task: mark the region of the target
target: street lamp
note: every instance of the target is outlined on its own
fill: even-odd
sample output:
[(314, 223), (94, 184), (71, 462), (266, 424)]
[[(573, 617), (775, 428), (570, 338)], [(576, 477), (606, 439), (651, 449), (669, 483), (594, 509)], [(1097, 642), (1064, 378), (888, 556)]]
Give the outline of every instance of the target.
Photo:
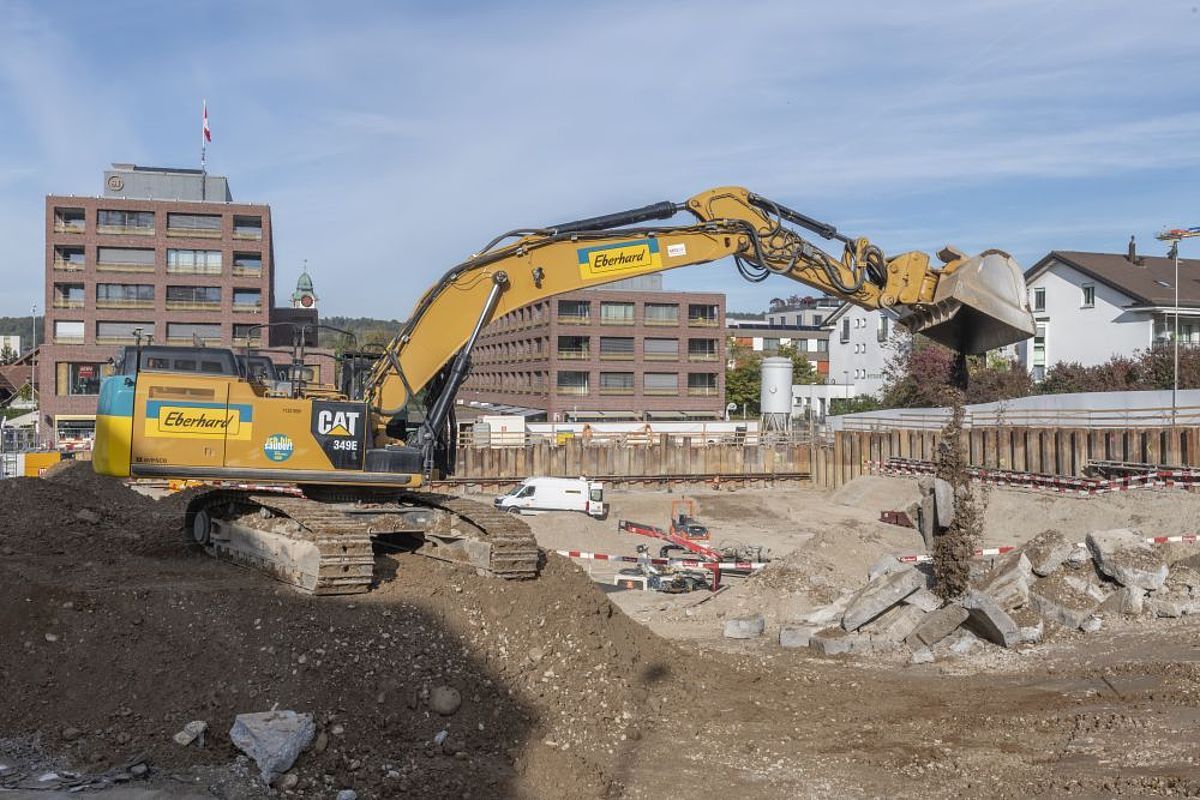
[(34, 425), (35, 443), (40, 442), (40, 404), (37, 399), (36, 376), (37, 360), (35, 356), (36, 346), (36, 311), (37, 305), (35, 302), (31, 307), (31, 335), (30, 358), (30, 399), (34, 405)]
[(1180, 311), (1179, 298), (1179, 254), (1178, 250), (1179, 240), (1174, 238), (1168, 255), (1174, 260), (1174, 328), (1173, 361), (1172, 415), (1172, 427), (1176, 427), (1177, 413), (1177, 397), (1179, 378), (1179, 315)]

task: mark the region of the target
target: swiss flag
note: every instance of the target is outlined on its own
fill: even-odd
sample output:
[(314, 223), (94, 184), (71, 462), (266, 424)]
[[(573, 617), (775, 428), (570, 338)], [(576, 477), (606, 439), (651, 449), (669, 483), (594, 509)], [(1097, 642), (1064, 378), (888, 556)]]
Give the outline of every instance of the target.
[(206, 142), (211, 142), (212, 140), (208, 119), (206, 100), (203, 101), (202, 122), (202, 131), (203, 137)]

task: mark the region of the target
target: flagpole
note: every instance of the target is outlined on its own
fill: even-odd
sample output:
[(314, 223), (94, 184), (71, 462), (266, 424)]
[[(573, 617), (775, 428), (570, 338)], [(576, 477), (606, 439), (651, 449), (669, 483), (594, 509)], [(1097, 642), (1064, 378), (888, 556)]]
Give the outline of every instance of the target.
[(206, 128), (207, 124), (206, 99), (202, 101), (202, 123), (201, 146), (201, 160), (200, 158), (202, 178), (201, 184), (202, 194), (202, 201), (206, 200)]

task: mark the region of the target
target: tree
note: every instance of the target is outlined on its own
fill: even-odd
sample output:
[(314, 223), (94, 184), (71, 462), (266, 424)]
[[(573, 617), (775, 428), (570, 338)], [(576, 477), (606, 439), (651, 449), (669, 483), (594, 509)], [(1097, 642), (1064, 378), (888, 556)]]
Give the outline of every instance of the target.
[(6, 344), (0, 351), (0, 365), (5, 365), (10, 364), (17, 359), (18, 355), (11, 347)]
[(757, 414), (759, 410), (761, 383), (761, 355), (745, 344), (734, 344), (729, 351), (729, 359), (734, 366), (726, 368), (726, 402), (735, 404), (740, 408), (745, 407), (747, 413)]
[(796, 344), (788, 343), (780, 345), (777, 352), (778, 356), (791, 359), (793, 365), (792, 384), (814, 384), (823, 382), (816, 369), (807, 359), (805, 355), (797, 349)]

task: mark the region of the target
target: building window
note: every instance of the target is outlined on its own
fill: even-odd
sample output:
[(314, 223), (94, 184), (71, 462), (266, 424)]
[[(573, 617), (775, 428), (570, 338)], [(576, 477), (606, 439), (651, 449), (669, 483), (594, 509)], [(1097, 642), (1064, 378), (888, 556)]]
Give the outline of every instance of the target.
[(155, 328), (154, 323), (150, 321), (97, 321), (96, 326), (96, 344), (136, 343), (137, 333), (140, 330), (143, 341), (154, 336)]
[(249, 216), (235, 215), (233, 219), (233, 237), (237, 239), (262, 240), (262, 218), (257, 216)]
[(219, 287), (192, 286), (168, 286), (166, 290), (166, 308), (171, 309), (194, 310), (219, 310), (221, 299), (221, 291)]
[(54, 308), (83, 308), (85, 304), (85, 294), (84, 283), (54, 283), (53, 288), (53, 294), (52, 303)]
[(651, 395), (678, 395), (678, 373), (666, 373), (646, 372), (643, 377), (643, 386), (644, 394)]
[(648, 338), (643, 339), (643, 355), (646, 360), (679, 360), (679, 340), (675, 338)]
[(762, 352), (768, 355), (777, 354), (780, 346), (780, 339), (777, 337), (763, 337)]
[(816, 347), (815, 348), (816, 352), (821, 353), (828, 353), (828, 340), (824, 339), (815, 340)]
[(262, 258), (260, 253), (237, 252), (233, 253), (232, 274), (236, 276), (247, 276), (254, 277), (261, 276), (262, 272)]
[(96, 304), (98, 308), (152, 308), (154, 304), (154, 285), (122, 284), (102, 284), (97, 284), (97, 300)]
[(848, 317), (842, 319), (840, 338), (840, 343), (848, 343), (850, 339), (850, 329), (851, 321)]
[(600, 358), (608, 360), (633, 360), (635, 356), (634, 337), (615, 337), (601, 336), (600, 340), (599, 349)]
[(234, 323), (233, 328), (233, 338), (240, 342), (261, 341), (262, 331), (263, 329), (261, 325), (253, 324)]
[(560, 300), (558, 303), (558, 320), (563, 323), (570, 324), (588, 324), (590, 313), (590, 301), (564, 300)]
[(813, 320), (812, 325), (815, 327), (819, 327), (822, 323), (824, 319), (824, 316), (819, 314), (813, 314)]
[(57, 362), (56, 367), (56, 395), (61, 396), (90, 395), (99, 395), (103, 364), (97, 363)]
[(559, 336), (557, 354), (559, 358), (564, 359), (580, 360), (589, 358), (590, 354), (590, 337), (584, 336)]
[(589, 391), (589, 373), (582, 371), (558, 371), (556, 377), (556, 389), (558, 395), (587, 395)]
[(222, 254), (219, 250), (167, 249), (167, 272), (174, 274), (197, 274), (220, 275), (222, 270)]
[(1033, 288), (1033, 311), (1038, 312), (1045, 312), (1046, 291), (1045, 288)]
[(133, 211), (100, 209), (97, 213), (97, 232), (103, 234), (128, 234), (153, 235), (155, 226), (154, 213), (149, 211)]
[(85, 211), (81, 208), (66, 208), (54, 207), (54, 231), (58, 233), (82, 233), (85, 229)]
[(171, 323), (167, 323), (167, 337), (169, 341), (184, 342), (191, 342), (195, 338), (205, 341), (219, 341), (221, 337), (221, 324)]
[(74, 321), (56, 320), (54, 323), (54, 339), (56, 343), (66, 343), (71, 344), (83, 343), (84, 339), (84, 321)]
[(221, 215), (188, 214), (180, 213), (167, 213), (167, 235), (202, 237), (207, 238), (217, 238), (221, 237), (222, 221)]
[(235, 288), (233, 292), (233, 311), (260, 311), (262, 308), (262, 294), (260, 289), (251, 289)]
[(708, 396), (717, 394), (717, 375), (714, 373), (690, 373), (688, 376), (688, 394), (695, 396)]
[(98, 247), (97, 252), (97, 269), (105, 271), (134, 272), (154, 272), (156, 264), (155, 251), (149, 248), (132, 248)]
[(717, 305), (709, 304), (689, 304), (688, 311), (688, 324), (691, 326), (717, 326), (719, 317), (719, 310)]
[(878, 321), (877, 332), (877, 341), (882, 342), (887, 341), (889, 334), (889, 318), (881, 314)]
[(62, 246), (54, 246), (53, 265), (55, 269), (68, 270), (82, 270), (85, 265), (85, 251), (83, 247)]
[(1036, 327), (1033, 342), (1032, 371), (1034, 380), (1040, 381), (1044, 379), (1046, 368), (1046, 336), (1047, 326), (1039, 323)]
[(634, 323), (634, 314), (635, 304), (631, 302), (600, 302), (600, 325), (630, 325)]
[(651, 326), (673, 326), (678, 324), (679, 312), (679, 304), (651, 303), (645, 303), (644, 308), (645, 324)]
[(704, 338), (702, 339), (690, 339), (688, 343), (688, 360), (693, 361), (710, 361), (718, 359), (717, 339)]
[(599, 387), (601, 395), (626, 395), (634, 393), (634, 372), (601, 372), (599, 378)]
[(1090, 284), (1082, 285), (1082, 308), (1093, 308), (1095, 304), (1095, 286)]

